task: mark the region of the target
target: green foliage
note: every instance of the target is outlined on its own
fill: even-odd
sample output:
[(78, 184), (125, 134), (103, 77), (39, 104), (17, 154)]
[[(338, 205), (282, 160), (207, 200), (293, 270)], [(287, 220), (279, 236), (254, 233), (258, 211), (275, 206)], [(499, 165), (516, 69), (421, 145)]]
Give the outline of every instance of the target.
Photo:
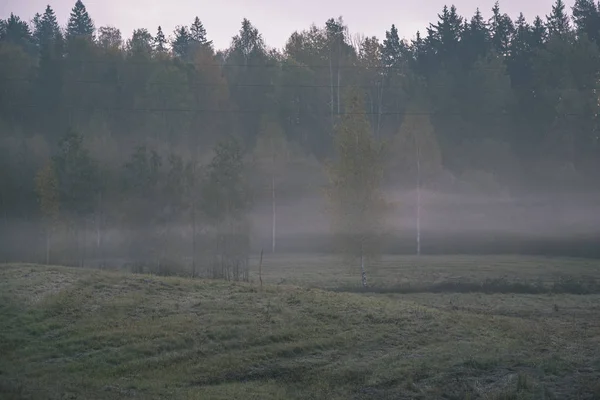
[(243, 152), (239, 140), (234, 137), (226, 137), (215, 146), (213, 158), (206, 168), (206, 176), (201, 190), (203, 194), (202, 208), (205, 218), (213, 223), (219, 223), (226, 220), (243, 218), (248, 210), (251, 203), (250, 191), (244, 180), (244, 171)]
[(198, 17), (195, 17), (194, 21), (190, 27), (189, 33), (191, 41), (196, 44), (203, 48), (207, 48), (212, 49), (212, 41), (208, 40), (206, 30), (201, 22)]
[(191, 36), (187, 27), (183, 26), (178, 26), (173, 33), (174, 37), (172, 42), (172, 46), (173, 54), (178, 57), (183, 58), (188, 57), (189, 53), (189, 49), (191, 40)]
[(82, 135), (71, 128), (62, 138), (59, 143), (58, 153), (53, 158), (53, 163), (55, 167), (59, 185), (59, 196), (64, 209), (66, 213), (70, 213), (72, 217), (85, 217), (90, 215), (94, 211), (96, 196), (100, 189), (99, 184), (97, 165), (91, 158), (87, 149), (83, 147)]
[(58, 180), (52, 162), (48, 162), (44, 166), (38, 173), (36, 176), (36, 190), (40, 204), (40, 209), (45, 219), (51, 224), (56, 223), (59, 218), (60, 207), (59, 188)]
[(166, 53), (167, 51), (167, 41), (160, 25), (157, 30), (157, 34), (154, 38), (153, 46), (154, 44), (154, 50), (158, 53)]
[(89, 39), (93, 39), (95, 28), (94, 23), (87, 11), (85, 6), (81, 0), (77, 0), (71, 12), (66, 29), (66, 35), (68, 39), (79, 37)]
[(387, 156), (390, 176), (397, 178), (409, 179), (409, 187), (414, 188), (416, 183), (426, 184), (429, 179), (433, 178), (442, 171), (442, 155), (432, 123), (425, 107), (421, 105), (413, 104), (408, 110), (408, 114), (405, 118), (386, 155)]
[[(476, 11), (467, 19), (453, 6), (444, 7), (422, 36), (419, 32), (412, 42), (401, 38), (393, 24), (383, 38), (353, 36), (342, 18), (331, 18), (291, 34), (282, 51), (270, 49), (258, 28), (244, 18), (229, 47), (215, 50), (199, 17), (177, 28), (171, 47), (159, 25), (157, 32), (139, 28), (127, 39), (115, 27), (105, 26), (97, 30), (82, 1), (76, 1), (66, 26), (61, 28), (51, 5), (37, 11), (31, 24), (13, 13), (0, 20), (0, 114), (7, 132), (23, 143), (23, 153), (4, 161), (3, 205), (6, 215), (37, 215), (34, 175), (43, 166), (25, 143), (37, 134), (60, 161), (55, 163), (63, 214), (72, 216), (97, 215), (100, 193), (111, 200), (103, 205), (107, 223), (120, 227), (134, 221), (148, 221), (151, 227), (183, 220), (189, 211), (203, 208), (217, 226), (224, 214), (219, 199), (246, 197), (239, 188), (227, 190), (216, 183), (214, 159), (201, 186), (197, 183), (209, 149), (228, 135), (236, 135), (242, 148), (262, 160), (262, 172), (275, 173), (282, 195), (293, 197), (301, 190), (314, 191), (323, 178), (320, 163), (340, 154), (339, 134), (331, 135), (335, 126), (372, 132), (377, 141), (390, 144), (401, 130), (412, 124), (428, 126), (424, 131), (434, 132), (439, 154), (431, 157), (447, 176), (468, 176), (470, 171), (490, 177), (508, 192), (525, 182), (555, 189), (557, 184), (596, 190), (600, 153), (598, 96), (600, 13), (595, 1), (576, 0), (571, 15), (563, 0), (557, 0), (545, 19), (536, 17), (528, 22), (521, 13), (513, 21), (496, 3), (491, 10)], [(386, 164), (388, 175), (411, 175), (414, 162), (404, 159), (410, 146), (402, 145), (386, 149), (396, 164)], [(342, 94), (351, 87), (364, 88), (364, 115), (348, 115)], [(119, 168), (139, 145), (151, 149), (164, 164), (153, 171), (151, 152), (131, 156), (131, 168)], [(411, 108), (415, 102), (424, 103), (429, 122), (412, 118)], [(61, 137), (71, 127), (77, 127), (91, 153), (75, 140)], [(234, 212), (247, 213), (250, 207), (232, 199)], [(302, 172), (287, 167), (290, 179), (281, 179), (286, 165), (304, 165)], [(295, 160), (282, 161), (293, 147)], [(206, 184), (210, 194), (199, 193)], [(101, 174), (104, 187), (94, 177)], [(278, 138), (271, 147), (271, 133)]]
[(377, 244), (382, 230), (383, 202), (381, 191), (382, 175), (383, 170), (380, 144), (374, 140), (369, 124), (364, 115), (365, 106), (361, 91), (349, 90), (345, 95), (345, 114), (338, 122), (335, 129), (334, 140), (336, 152), (335, 158), (329, 169), (330, 176), (329, 197), (332, 207), (334, 231), (339, 240), (342, 252), (354, 259), (372, 256), (377, 252)]

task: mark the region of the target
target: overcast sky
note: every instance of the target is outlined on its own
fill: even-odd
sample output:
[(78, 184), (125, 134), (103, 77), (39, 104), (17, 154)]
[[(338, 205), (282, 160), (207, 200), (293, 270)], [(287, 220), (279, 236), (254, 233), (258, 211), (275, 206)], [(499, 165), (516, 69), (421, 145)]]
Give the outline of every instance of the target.
[[(342, 16), (352, 33), (361, 33), (382, 38), (391, 25), (395, 23), (402, 37), (412, 38), (417, 30), (423, 32), (429, 22), (433, 22), (445, 3), (443, 0), (372, 0), (365, 2), (343, 0), (306, 0), (296, 2), (281, 0), (83, 0), (97, 27), (111, 25), (120, 29), (124, 37), (129, 37), (134, 28), (148, 28), (153, 35), (160, 24), (165, 34), (170, 35), (176, 25), (190, 25), (196, 15), (202, 20), (210, 38), (217, 48), (228, 47), (232, 36), (239, 30), (241, 20), (246, 17), (259, 29), (269, 46), (281, 48), (293, 31), (307, 29), (312, 22), (320, 26), (330, 17)], [(49, 1), (59, 19), (59, 23), (65, 24), (75, 0), (0, 0), (0, 18), (6, 18), (12, 12), (29, 21), (37, 11), (42, 13)], [(522, 11), (529, 22), (537, 15), (543, 16), (550, 13), (553, 0), (503, 0), (500, 9), (515, 18)], [(454, 0), (459, 12), (463, 16), (471, 16), (478, 6), (486, 17), (490, 16), (494, 0)], [(573, 0), (566, 1), (570, 13)]]

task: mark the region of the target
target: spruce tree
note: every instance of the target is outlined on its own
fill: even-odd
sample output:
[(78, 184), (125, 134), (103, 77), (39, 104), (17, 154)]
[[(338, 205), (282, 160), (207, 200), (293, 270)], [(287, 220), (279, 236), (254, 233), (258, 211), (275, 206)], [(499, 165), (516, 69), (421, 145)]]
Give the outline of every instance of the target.
[(463, 36), (461, 41), (462, 53), (463, 54), (467, 65), (471, 65), (478, 58), (484, 55), (488, 50), (490, 39), (489, 30), (487, 24), (484, 20), (479, 8), (477, 8), (475, 13), (467, 25), (465, 23), (465, 28), (463, 32)]
[(399, 38), (398, 31), (394, 24), (389, 31), (386, 31), (386, 39), (383, 40), (382, 53), (383, 65), (388, 68), (392, 67), (396, 67), (399, 65), (403, 55), (406, 51), (406, 48)]
[(183, 26), (180, 26), (175, 29), (174, 34), (174, 38), (172, 42), (172, 49), (175, 56), (182, 58), (186, 58), (189, 54), (189, 50), (191, 39), (191, 37), (187, 27)]
[(576, 28), (579, 35), (587, 35), (588, 38), (598, 43), (600, 36), (600, 11), (594, 0), (576, 0), (573, 9), (573, 20)]
[(497, 1), (492, 9), (493, 15), (490, 21), (490, 28), (492, 36), (492, 42), (496, 51), (503, 55), (508, 55), (508, 48), (510, 44), (510, 39), (514, 30), (514, 25), (510, 17), (506, 14), (501, 14), (498, 1)]
[(10, 42), (26, 48), (30, 46), (33, 40), (29, 25), (19, 17), (12, 13), (7, 20), (3, 21), (3, 27), (0, 31), (0, 41)]
[(95, 29), (94, 23), (81, 0), (77, 0), (77, 1), (71, 12), (67, 26), (66, 33), (67, 38), (82, 37), (92, 39), (94, 35)]
[(158, 26), (157, 33), (154, 39), (154, 50), (158, 53), (165, 53), (167, 50), (167, 41), (161, 27), (162, 26)]
[(563, 0), (556, 0), (555, 4), (552, 7), (552, 13), (547, 17), (547, 23), (548, 33), (551, 35), (563, 35), (569, 32), (571, 30), (569, 17), (565, 10), (565, 5)]
[(198, 43), (204, 47), (212, 47), (212, 41), (207, 40), (207, 34), (205, 29), (202, 23), (197, 16), (195, 19), (190, 28), (189, 32), (190, 40)]
[(41, 49), (53, 43), (56, 43), (62, 39), (62, 33), (55, 14), (52, 8), (48, 4), (43, 15), (36, 14), (34, 21), (34, 29), (33, 36), (35, 44)]
[(531, 30), (530, 43), (533, 48), (541, 48), (546, 41), (548, 33), (545, 25), (542, 19), (538, 16), (536, 16)]

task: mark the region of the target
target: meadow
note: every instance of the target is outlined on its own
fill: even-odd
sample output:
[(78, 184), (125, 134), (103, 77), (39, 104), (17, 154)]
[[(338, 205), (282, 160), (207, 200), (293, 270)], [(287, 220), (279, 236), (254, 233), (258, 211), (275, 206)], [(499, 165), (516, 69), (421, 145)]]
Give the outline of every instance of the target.
[(259, 284), (256, 258), (252, 260), (251, 283), (242, 283), (174, 277), (163, 277), (119, 271), (13, 264), (0, 266), (0, 391), (2, 399), (155, 399), (168, 398), (197, 399), (600, 399), (600, 262), (595, 260), (512, 256), (454, 256), (384, 257), (369, 269), (369, 289), (360, 288), (357, 270), (328, 255), (266, 255), (262, 268), (263, 286)]

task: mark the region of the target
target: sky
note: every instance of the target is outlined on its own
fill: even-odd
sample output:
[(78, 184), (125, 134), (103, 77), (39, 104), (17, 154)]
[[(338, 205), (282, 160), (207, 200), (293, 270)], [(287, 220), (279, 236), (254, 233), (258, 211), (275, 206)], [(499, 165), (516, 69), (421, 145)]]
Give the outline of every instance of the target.
[[(159, 24), (169, 36), (177, 25), (190, 25), (196, 15), (200, 18), (217, 50), (228, 47), (233, 36), (238, 32), (243, 18), (248, 18), (259, 30), (269, 47), (282, 48), (293, 31), (306, 29), (313, 23), (321, 27), (328, 18), (342, 16), (351, 34), (358, 33), (383, 39), (386, 31), (395, 23), (401, 36), (409, 39), (413, 38), (417, 30), (424, 32), (429, 23), (435, 21), (444, 4), (453, 4), (440, 0), (371, 0), (367, 2), (354, 2), (346, 0), (307, 0), (295, 2), (280, 0), (105, 0), (83, 0), (97, 27), (109, 25), (119, 28), (124, 37), (130, 37), (134, 28), (146, 28), (154, 35)], [(7, 18), (11, 12), (30, 22), (36, 12), (42, 13), (48, 3), (52, 6), (61, 24), (65, 25), (75, 0), (1, 0), (0, 5), (0, 18)], [(544, 16), (550, 13), (553, 0), (503, 0), (500, 5), (502, 12), (508, 13), (514, 20), (522, 11), (529, 22), (537, 15)], [(489, 17), (495, 0), (453, 0), (460, 14), (470, 17), (478, 6), (485, 17)], [(565, 2), (570, 13), (573, 0)]]

